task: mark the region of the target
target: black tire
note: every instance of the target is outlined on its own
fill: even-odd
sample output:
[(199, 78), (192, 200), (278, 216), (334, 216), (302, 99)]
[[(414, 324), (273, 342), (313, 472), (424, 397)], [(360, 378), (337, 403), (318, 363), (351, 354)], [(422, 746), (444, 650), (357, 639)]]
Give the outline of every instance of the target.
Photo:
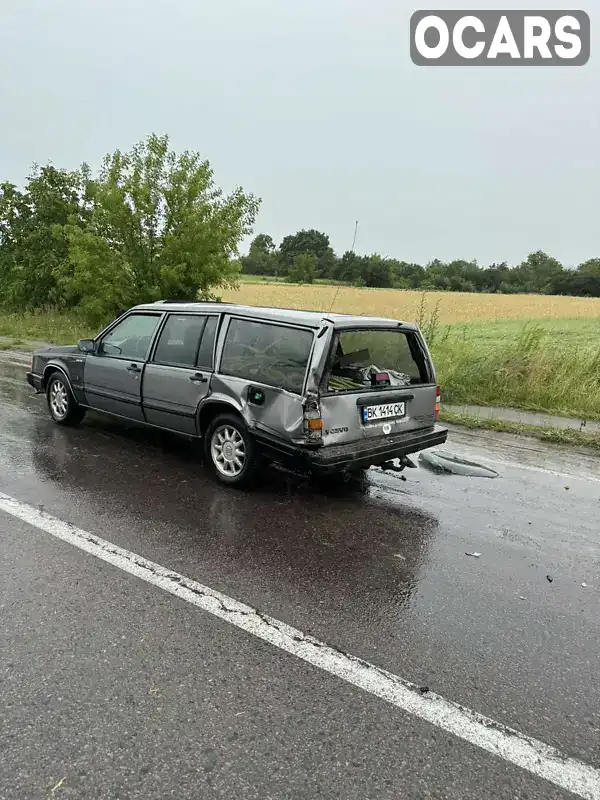
[[(254, 440), (242, 419), (233, 414), (220, 414), (213, 420), (206, 431), (204, 438), (204, 451), (206, 460), (219, 482), (232, 487), (244, 488), (256, 483), (262, 464), (262, 460), (259, 454)], [(233, 469), (229, 475), (225, 470), (229, 468)], [(219, 460), (219, 451), (223, 457)], [(239, 461), (243, 465), (239, 469)]]
[(74, 426), (79, 424), (85, 416), (86, 409), (79, 406), (72, 393), (67, 380), (62, 373), (56, 372), (49, 379), (46, 389), (46, 395), (49, 412), (53, 420), (58, 424), (68, 426)]

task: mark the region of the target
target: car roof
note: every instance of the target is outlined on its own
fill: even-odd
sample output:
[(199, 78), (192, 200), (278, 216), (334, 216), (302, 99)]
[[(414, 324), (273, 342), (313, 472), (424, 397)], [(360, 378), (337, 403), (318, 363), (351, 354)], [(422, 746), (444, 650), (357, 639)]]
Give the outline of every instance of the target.
[(380, 327), (384, 328), (395, 327), (400, 324), (404, 327), (410, 329), (416, 329), (416, 325), (395, 319), (372, 316), (353, 315), (273, 307), (265, 307), (228, 303), (192, 302), (179, 302), (159, 301), (154, 303), (144, 304), (136, 306), (134, 310), (156, 310), (178, 312), (230, 313), (239, 316), (258, 317), (267, 321), (292, 323), (307, 327), (318, 328), (325, 322), (331, 322), (337, 329), (363, 327)]

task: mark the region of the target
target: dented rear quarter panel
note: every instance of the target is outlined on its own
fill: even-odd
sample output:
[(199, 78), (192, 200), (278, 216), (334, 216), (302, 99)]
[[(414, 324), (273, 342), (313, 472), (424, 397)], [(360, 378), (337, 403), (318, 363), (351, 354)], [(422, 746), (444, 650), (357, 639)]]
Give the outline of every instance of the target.
[[(245, 379), (216, 373), (212, 375), (210, 395), (201, 403), (200, 414), (202, 414), (202, 409), (216, 403), (231, 407), (231, 411), (237, 411), (251, 430), (261, 431), (267, 434), (292, 441), (300, 439), (303, 434), (303, 399), (284, 390), (257, 382), (252, 382)], [(249, 402), (248, 393), (251, 388), (261, 389), (264, 395), (264, 401), (260, 406)]]

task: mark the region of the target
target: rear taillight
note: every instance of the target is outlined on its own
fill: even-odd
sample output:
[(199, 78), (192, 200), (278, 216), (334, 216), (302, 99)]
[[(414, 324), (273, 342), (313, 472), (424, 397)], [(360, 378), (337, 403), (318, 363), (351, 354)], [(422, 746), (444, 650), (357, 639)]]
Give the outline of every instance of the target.
[(323, 422), (318, 404), (313, 402), (308, 404), (305, 408), (304, 415), (304, 433), (307, 438), (314, 440), (318, 440), (322, 439), (323, 431)]
[(435, 410), (434, 419), (437, 421), (439, 418), (441, 399), (440, 387), (439, 384), (436, 388), (436, 395)]

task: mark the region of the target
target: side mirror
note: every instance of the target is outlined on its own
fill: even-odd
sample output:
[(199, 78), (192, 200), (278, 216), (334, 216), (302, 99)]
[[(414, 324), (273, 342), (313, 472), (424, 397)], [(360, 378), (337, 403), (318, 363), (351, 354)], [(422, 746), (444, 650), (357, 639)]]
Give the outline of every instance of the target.
[(88, 353), (92, 353), (95, 351), (96, 347), (94, 340), (90, 339), (83, 339), (78, 341), (78, 348), (81, 352)]

